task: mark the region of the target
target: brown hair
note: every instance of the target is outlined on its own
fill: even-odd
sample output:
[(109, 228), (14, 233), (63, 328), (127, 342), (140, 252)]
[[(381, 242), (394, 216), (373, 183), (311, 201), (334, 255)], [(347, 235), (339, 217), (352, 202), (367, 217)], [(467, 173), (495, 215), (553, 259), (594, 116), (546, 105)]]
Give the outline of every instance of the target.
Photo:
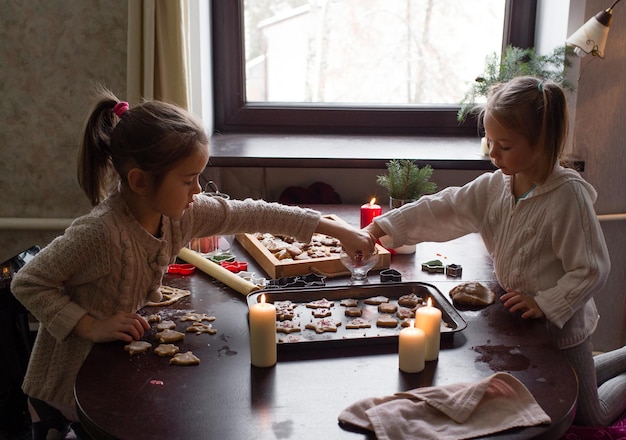
[(562, 154), (567, 136), (568, 124), (568, 114), (566, 98), (563, 89), (553, 81), (546, 81), (530, 76), (523, 76), (514, 78), (507, 82), (494, 85), (489, 92), (486, 103), (481, 107), (479, 115), (479, 122), (481, 130), (486, 112), (505, 127), (523, 136), (532, 146), (542, 148), (543, 152), (544, 162), (539, 178), (541, 183), (545, 181)]
[(99, 204), (106, 196), (110, 190), (120, 183), (125, 186), (128, 171), (134, 168), (140, 168), (149, 175), (155, 188), (161, 183), (163, 176), (200, 147), (208, 145), (208, 138), (200, 122), (190, 113), (175, 105), (160, 101), (148, 101), (127, 110), (119, 118), (113, 109), (119, 101), (113, 93), (101, 87), (98, 91), (98, 99), (87, 119), (79, 150), (78, 163), (78, 178), (79, 184), (93, 205)]

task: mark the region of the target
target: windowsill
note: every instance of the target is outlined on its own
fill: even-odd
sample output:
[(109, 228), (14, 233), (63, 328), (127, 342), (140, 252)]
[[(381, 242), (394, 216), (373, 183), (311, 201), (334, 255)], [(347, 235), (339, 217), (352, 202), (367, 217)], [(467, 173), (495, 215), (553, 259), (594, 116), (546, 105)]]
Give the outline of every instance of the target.
[(480, 154), (480, 140), (476, 137), (397, 136), (339, 135), (317, 135), (216, 133), (211, 137), (210, 156), (210, 165), (214, 167), (309, 168), (357, 168), (384, 169), (390, 159), (413, 159), (421, 166), (428, 164), (434, 169), (473, 170), (494, 170), (488, 156)]

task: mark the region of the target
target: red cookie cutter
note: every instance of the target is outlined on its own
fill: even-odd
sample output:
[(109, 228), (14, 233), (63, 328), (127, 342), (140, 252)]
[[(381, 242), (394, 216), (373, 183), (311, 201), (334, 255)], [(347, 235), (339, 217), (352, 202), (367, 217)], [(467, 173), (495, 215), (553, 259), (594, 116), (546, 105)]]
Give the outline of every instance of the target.
[(167, 273), (169, 274), (173, 274), (188, 275), (192, 274), (195, 270), (195, 266), (191, 264), (170, 264), (167, 269)]
[(233, 261), (231, 262), (227, 261), (223, 261), (219, 264), (226, 269), (231, 272), (236, 273), (243, 271), (246, 271), (248, 267), (248, 263), (247, 262), (239, 261)]

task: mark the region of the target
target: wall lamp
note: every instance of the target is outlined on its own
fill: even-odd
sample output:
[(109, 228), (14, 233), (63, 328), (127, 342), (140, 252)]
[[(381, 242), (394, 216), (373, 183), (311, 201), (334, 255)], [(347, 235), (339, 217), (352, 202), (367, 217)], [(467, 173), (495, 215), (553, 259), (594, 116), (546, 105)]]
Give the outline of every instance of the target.
[(574, 52), (581, 57), (587, 54), (591, 54), (600, 58), (604, 58), (604, 51), (608, 37), (609, 29), (612, 19), (613, 8), (622, 0), (616, 0), (610, 7), (605, 10), (598, 12), (595, 16), (590, 19), (566, 40), (566, 44), (574, 47)]

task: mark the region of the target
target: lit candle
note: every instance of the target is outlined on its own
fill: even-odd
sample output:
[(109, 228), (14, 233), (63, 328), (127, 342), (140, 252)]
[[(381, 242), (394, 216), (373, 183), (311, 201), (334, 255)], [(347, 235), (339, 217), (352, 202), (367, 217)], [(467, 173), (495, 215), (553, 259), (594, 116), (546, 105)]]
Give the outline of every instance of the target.
[(399, 367), (401, 371), (408, 373), (414, 373), (421, 372), (425, 366), (425, 333), (420, 329), (415, 327), (414, 321), (411, 321), (411, 326), (400, 331), (399, 338)]
[(276, 364), (277, 358), (276, 335), (276, 309), (274, 305), (265, 302), (265, 295), (261, 295), (261, 303), (253, 304), (250, 308), (249, 318), (250, 328), (250, 341), (251, 363), (257, 367), (270, 367)]
[(361, 229), (368, 225), (373, 221), (374, 217), (378, 216), (382, 214), (382, 207), (376, 204), (376, 198), (372, 198), (370, 202), (361, 206), (360, 215), (361, 213), (361, 219), (360, 223)]
[(415, 326), (423, 330), (425, 334), (425, 360), (428, 361), (434, 360), (438, 358), (440, 347), (440, 329), (442, 314), (438, 308), (432, 306), (432, 298), (429, 298), (427, 302), (427, 306), (419, 307), (416, 311), (415, 322)]

